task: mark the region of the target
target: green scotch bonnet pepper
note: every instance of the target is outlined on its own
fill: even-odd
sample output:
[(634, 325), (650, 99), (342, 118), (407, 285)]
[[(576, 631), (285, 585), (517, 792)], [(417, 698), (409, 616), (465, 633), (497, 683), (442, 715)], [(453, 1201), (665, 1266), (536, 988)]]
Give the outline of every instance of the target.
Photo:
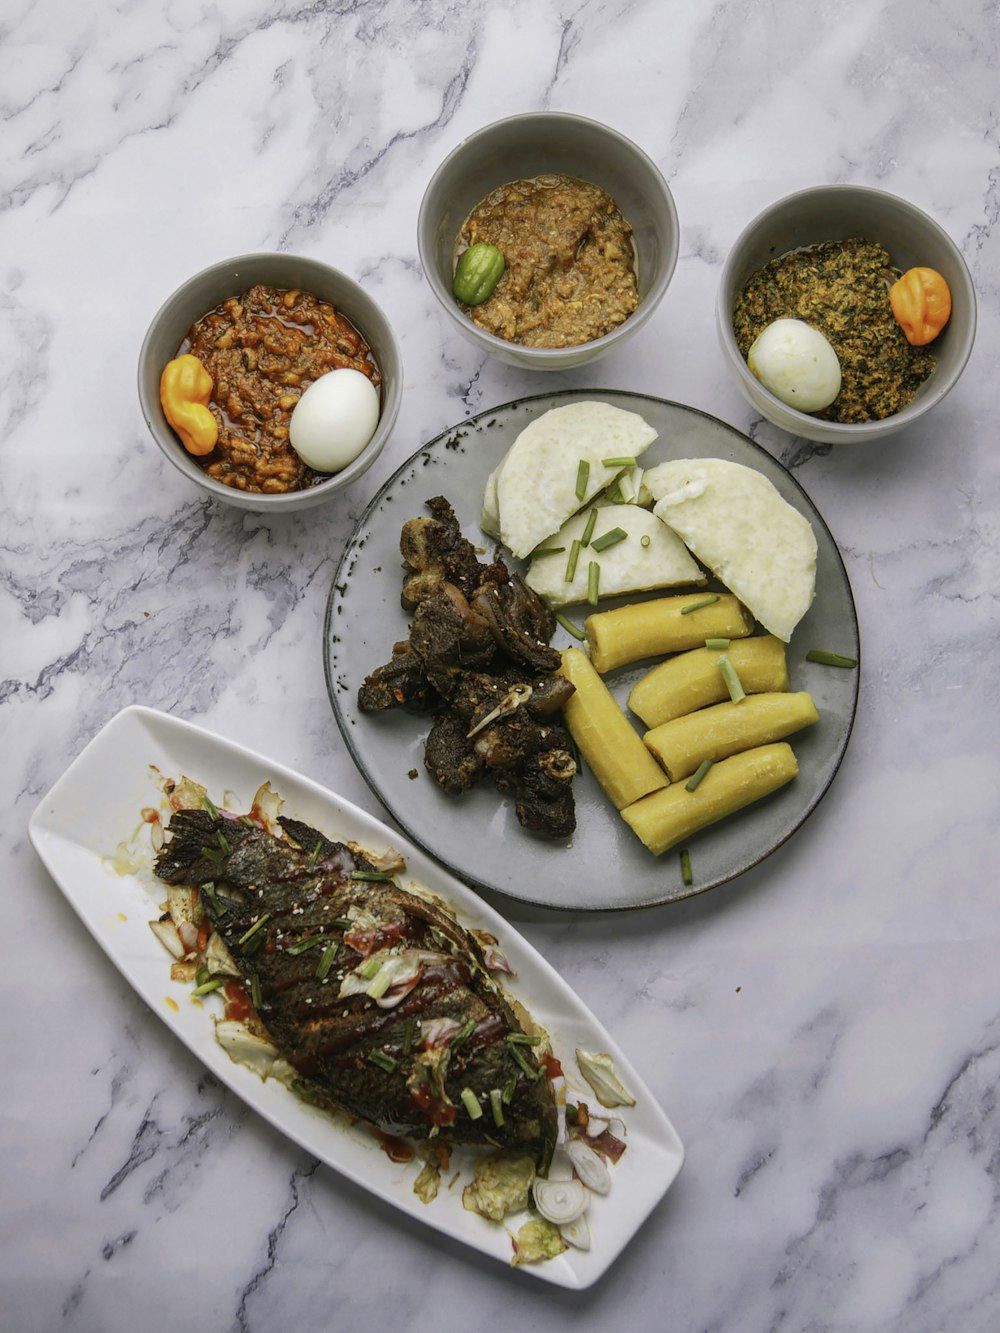
[(478, 242), (463, 252), (458, 261), (453, 280), (453, 293), (460, 302), (470, 306), (477, 306), (486, 300), (491, 294), (505, 271), (505, 260), (500, 250), (488, 243)]

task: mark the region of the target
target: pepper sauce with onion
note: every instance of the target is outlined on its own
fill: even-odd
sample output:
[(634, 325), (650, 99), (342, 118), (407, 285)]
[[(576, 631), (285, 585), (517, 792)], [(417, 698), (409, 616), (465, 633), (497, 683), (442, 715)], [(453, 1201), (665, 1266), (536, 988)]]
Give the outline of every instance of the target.
[(213, 451), (199, 462), (208, 475), (230, 487), (250, 492), (276, 494), (306, 489), (324, 478), (301, 461), (289, 442), (289, 423), (293, 409), (308, 385), (333, 369), (352, 368), (367, 375), (377, 389), (382, 379), (370, 349), (357, 329), (330, 304), (307, 292), (256, 285), (238, 297), (229, 298), (193, 324), (177, 354), (191, 353), (202, 362), (214, 382), (209, 407), (219, 422), (219, 436)]

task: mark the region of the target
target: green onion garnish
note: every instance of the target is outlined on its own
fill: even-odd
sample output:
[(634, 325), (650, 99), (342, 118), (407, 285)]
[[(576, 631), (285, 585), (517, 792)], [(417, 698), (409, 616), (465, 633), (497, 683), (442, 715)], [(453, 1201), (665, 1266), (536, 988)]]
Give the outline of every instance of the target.
[(259, 917), (255, 923), (239, 938), (238, 943), (242, 947), (259, 932), (270, 918), (270, 913), (265, 913)]
[(535, 1034), (529, 1034), (521, 1032), (511, 1032), (507, 1034), (506, 1040), (510, 1043), (516, 1045), (524, 1045), (535, 1046), (540, 1045), (542, 1041), (542, 1036)]
[(369, 997), (377, 1001), (383, 997), (393, 983), (394, 969), (392, 961), (386, 961), (378, 970), (367, 988), (366, 993)]
[(379, 1049), (375, 1049), (368, 1053), (367, 1060), (370, 1063), (376, 1065), (386, 1072), (394, 1072), (397, 1062), (391, 1055)]
[(527, 1077), (533, 1081), (540, 1077), (541, 1071), (535, 1068), (529, 1063), (516, 1044), (513, 1044), (508, 1041), (508, 1050), (515, 1061)]
[(727, 638), (709, 638), (705, 640), (705, 647), (712, 650), (725, 651), (729, 648), (731, 641)]
[(206, 792), (202, 799), (202, 803), (204, 807), (210, 814), (215, 819), (219, 818), (219, 814), (218, 810)]
[(483, 1114), (482, 1108), (475, 1094), (469, 1087), (464, 1087), (460, 1095), (461, 1100), (471, 1120), (478, 1120)]
[(595, 507), (589, 511), (587, 522), (580, 539), (582, 547), (586, 547), (589, 544), (597, 521), (597, 508)]
[(503, 1112), (503, 1095), (501, 1089), (495, 1088), (490, 1091), (489, 1096), (491, 1110), (494, 1122), (497, 1128), (503, 1127), (505, 1122)]
[(228, 855), (231, 850), (230, 845), (228, 841), (220, 829), (220, 830), (217, 830), (217, 841), (221, 851), (224, 855)]
[(579, 539), (574, 539), (572, 542), (565, 575), (565, 582), (572, 583), (575, 576), (582, 543)]
[(811, 649), (806, 655), (807, 661), (829, 666), (848, 668), (858, 667), (858, 659), (819, 649)]
[(374, 882), (392, 882), (393, 876), (387, 872), (355, 870), (351, 872), (350, 879), (355, 881)]
[(333, 942), (325, 948), (315, 973), (315, 978), (319, 980), (324, 980), (328, 976), (338, 951), (338, 942)]
[(402, 1054), (407, 1057), (410, 1053), (415, 1032), (415, 1021), (411, 1016), (405, 1020), (402, 1047)]
[(606, 489), (604, 495), (607, 501), (612, 504), (626, 503), (628, 502), (622, 491), (620, 483), (620, 478), (616, 477)]
[(592, 541), (592, 549), (597, 552), (602, 552), (607, 549), (626, 539), (627, 535), (626, 531), (620, 527), (615, 527)]
[(201, 855), (207, 859), (217, 864), (223, 860), (223, 852), (215, 848), (206, 846), (201, 849)]
[(705, 759), (700, 764), (694, 773), (689, 779), (685, 785), (685, 789), (689, 792), (694, 792), (709, 770), (713, 762), (711, 759)]
[(255, 1010), (259, 1011), (262, 1006), (262, 999), (259, 975), (255, 973), (251, 980), (251, 1001)]
[(719, 595), (711, 595), (696, 602), (687, 605), (680, 610), (680, 614), (685, 615), (706, 607), (719, 601), (720, 599)]
[(450, 1049), (452, 1053), (458, 1050), (461, 1045), (463, 1045), (476, 1028), (475, 1020), (469, 1019), (458, 1031), (450, 1044)]
[(512, 1073), (508, 1078), (501, 1093), (501, 1098), (503, 1105), (510, 1105), (513, 1099), (517, 1083), (517, 1077), (516, 1073)]
[(313, 870), (318, 862), (322, 846), (322, 842), (317, 842), (311, 854), (307, 863), (307, 870)]
[(330, 924), (334, 927), (345, 931), (350, 929), (354, 924), (353, 920), (348, 917), (338, 917), (333, 919)]
[(217, 915), (222, 915), (226, 912), (227, 908), (221, 905), (218, 898), (213, 881), (206, 881), (201, 887), (202, 892), (206, 895), (212, 907)]
[(225, 983), (225, 978), (221, 976), (214, 976), (198, 985), (192, 992), (192, 996), (197, 997), (213, 992), (221, 988)]
[(680, 853), (680, 862), (683, 884), (690, 887), (693, 883), (690, 855), (687, 849), (683, 849)]
[(533, 560), (539, 558), (564, 552), (566, 548), (562, 545), (557, 547), (550, 547), (538, 548), (532, 552), (530, 558)]
[(648, 548), (651, 543), (651, 538), (649, 534), (643, 534), (640, 539), (640, 543), (643, 548)]
[(619, 456), (606, 458), (601, 461), (606, 468), (619, 467), (625, 468), (634, 467), (637, 459), (633, 456)]
[(579, 460), (575, 492), (577, 499), (582, 502), (587, 492), (589, 483), (590, 463), (585, 459)]
[(585, 639), (585, 631), (565, 616), (557, 612), (555, 616), (556, 621), (569, 633), (579, 640)]
[(288, 947), (285, 952), (291, 956), (297, 956), (302, 954), (312, 948), (324, 943), (324, 937), (321, 935), (315, 935), (298, 940), (295, 944)]
[(599, 563), (595, 561), (590, 561), (588, 569), (588, 587), (587, 600), (592, 605), (597, 605), (599, 598), (599, 591), (600, 569)]
[(360, 964), (356, 970), (361, 977), (367, 980), (373, 979), (377, 974), (383, 965), (381, 960), (373, 956), (366, 959)]
[(738, 703), (746, 697), (745, 691), (738, 675), (729, 658), (726, 654), (722, 654), (717, 662), (733, 703)]

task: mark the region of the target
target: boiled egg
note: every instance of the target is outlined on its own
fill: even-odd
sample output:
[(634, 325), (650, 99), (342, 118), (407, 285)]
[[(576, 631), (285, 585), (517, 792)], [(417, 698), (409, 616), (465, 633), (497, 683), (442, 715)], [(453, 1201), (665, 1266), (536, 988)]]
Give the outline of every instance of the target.
[(764, 386), (784, 403), (805, 412), (815, 412), (829, 406), (839, 393), (841, 384), (841, 368), (836, 353), (826, 337), (816, 328), (798, 319), (780, 318), (766, 327), (750, 347), (747, 360), (750, 370)]
[(305, 464), (319, 472), (334, 473), (343, 469), (359, 455), (372, 438), (378, 423), (380, 407), (378, 391), (367, 375), (350, 368), (341, 368), (325, 373), (307, 387), (292, 412), (289, 429), (291, 445)]

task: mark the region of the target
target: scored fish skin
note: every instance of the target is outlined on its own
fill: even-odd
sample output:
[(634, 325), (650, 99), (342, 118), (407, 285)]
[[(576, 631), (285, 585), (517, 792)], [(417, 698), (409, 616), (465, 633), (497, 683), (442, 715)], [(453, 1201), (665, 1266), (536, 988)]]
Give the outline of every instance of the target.
[[(488, 971), (480, 942), (440, 906), (391, 882), (353, 880), (351, 874), (376, 870), (363, 854), (293, 819), (280, 819), (285, 837), (276, 837), (255, 824), (195, 809), (175, 812), (154, 869), (167, 884), (214, 887), (201, 895), (204, 910), (229, 950), (250, 994), (255, 977), (260, 997), (258, 1017), (283, 1057), (301, 1075), (307, 1097), (342, 1109), (390, 1133), (507, 1148), (531, 1155), (544, 1172), (556, 1141), (557, 1119), (552, 1084), (527, 1043), (513, 1049), (506, 1037), (525, 1031), (509, 1000)], [(418, 951), (419, 981), (392, 1007), (382, 1007), (365, 992), (340, 995), (342, 981), (370, 956), (387, 951)], [(490, 1092), (514, 1089), (499, 1128), (491, 1113)], [(339, 951), (325, 979), (316, 978), (317, 967), (327, 945), (337, 943)], [(474, 1121), (462, 1101), (462, 1090), (471, 1088), (484, 1112)], [(374, 1051), (390, 1058), (395, 1067), (386, 1069), (368, 1059)], [(300, 953), (289, 952), (297, 943), (319, 936), (323, 940)], [(468, 1035), (451, 1047), (457, 1032), (471, 1025)], [(264, 916), (264, 923), (248, 937), (247, 933)]]

